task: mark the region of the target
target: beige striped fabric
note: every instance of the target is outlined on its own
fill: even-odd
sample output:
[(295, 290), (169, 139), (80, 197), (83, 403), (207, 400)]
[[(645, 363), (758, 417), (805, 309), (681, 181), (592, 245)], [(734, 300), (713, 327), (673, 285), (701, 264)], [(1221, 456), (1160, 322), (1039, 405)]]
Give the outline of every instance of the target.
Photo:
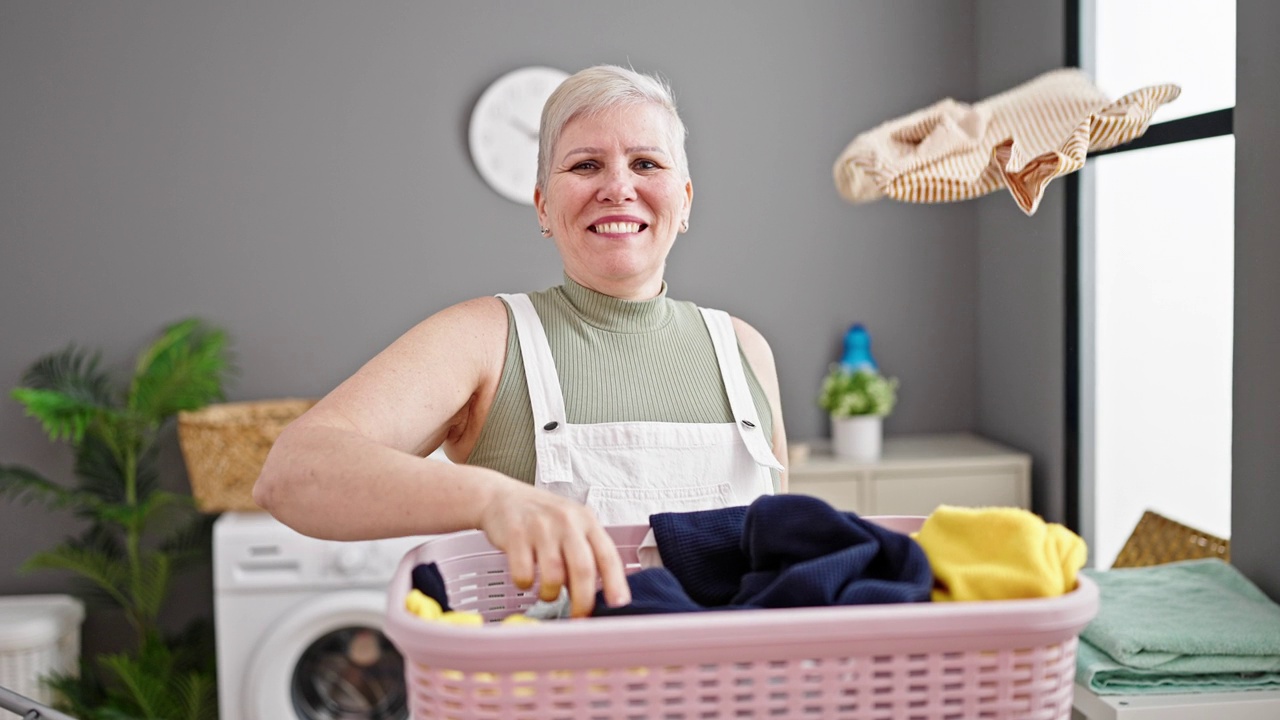
[(1053, 178), (1080, 170), (1089, 151), (1109, 149), (1143, 135), (1156, 108), (1179, 97), (1180, 87), (1170, 84), (1148, 86), (1111, 101), (1077, 68), (1050, 71), (1026, 83), (969, 106), (949, 98), (856, 136), (840, 155), (834, 166), (835, 183), (842, 196), (852, 203), (864, 203), (886, 196), (903, 202), (930, 203), (960, 201), (985, 195), (1003, 186), (1008, 188), (1018, 206), (1028, 215), (1035, 213), (1046, 186)]

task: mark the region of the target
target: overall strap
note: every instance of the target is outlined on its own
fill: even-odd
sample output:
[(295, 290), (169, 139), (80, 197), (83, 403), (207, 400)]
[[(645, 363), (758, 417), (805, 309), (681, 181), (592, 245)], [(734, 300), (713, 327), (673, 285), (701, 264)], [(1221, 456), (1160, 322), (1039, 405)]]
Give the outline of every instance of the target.
[(567, 421), (562, 390), (544, 328), (529, 297), (522, 294), (497, 294), (511, 308), (515, 323), (515, 330), (521, 352), (534, 423), (534, 429), (537, 476), (542, 482), (570, 481), (571, 476), (571, 464), (566, 446), (560, 439), (566, 436), (562, 430)]
[(746, 447), (757, 464), (781, 471), (783, 467), (773, 454), (764, 435), (756, 407), (753, 400), (739, 353), (737, 341), (730, 316), (723, 311), (704, 308), (699, 308), (709, 331), (737, 429)]

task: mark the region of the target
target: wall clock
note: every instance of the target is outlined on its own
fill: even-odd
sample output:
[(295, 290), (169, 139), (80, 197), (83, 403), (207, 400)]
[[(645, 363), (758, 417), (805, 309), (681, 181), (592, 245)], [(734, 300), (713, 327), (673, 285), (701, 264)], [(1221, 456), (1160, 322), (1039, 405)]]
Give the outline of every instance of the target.
[(482, 178), (500, 195), (514, 202), (532, 205), (536, 176), (540, 115), (547, 98), (569, 74), (550, 67), (530, 66), (514, 70), (498, 78), (481, 94), (472, 111), (469, 130), (469, 143), (472, 160)]

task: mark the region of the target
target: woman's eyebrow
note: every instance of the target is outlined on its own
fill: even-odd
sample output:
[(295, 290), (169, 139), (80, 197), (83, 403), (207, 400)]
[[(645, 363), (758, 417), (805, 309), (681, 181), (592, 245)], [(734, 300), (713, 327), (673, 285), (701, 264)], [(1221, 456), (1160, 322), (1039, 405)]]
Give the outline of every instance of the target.
[[(642, 153), (667, 154), (663, 148), (656, 146), (634, 146), (626, 148), (626, 154)], [(585, 154), (590, 155), (601, 154), (605, 151), (599, 148), (591, 147), (580, 147), (569, 151), (564, 154), (564, 158), (567, 159), (575, 155)]]

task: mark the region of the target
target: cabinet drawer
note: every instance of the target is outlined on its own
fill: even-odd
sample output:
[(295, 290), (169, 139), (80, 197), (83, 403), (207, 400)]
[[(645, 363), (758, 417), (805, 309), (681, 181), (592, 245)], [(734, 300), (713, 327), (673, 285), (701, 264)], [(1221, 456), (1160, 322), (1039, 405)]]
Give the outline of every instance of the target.
[(855, 477), (834, 475), (821, 475), (806, 477), (798, 477), (793, 475), (789, 477), (789, 493), (809, 495), (820, 498), (839, 510), (851, 511), (861, 514), (864, 503), (860, 495), (860, 484)]
[(1029, 501), (1026, 474), (1015, 468), (995, 469), (980, 469), (933, 473), (910, 473), (876, 472), (869, 478), (867, 504), (876, 515), (928, 515), (941, 504), (972, 507), (999, 506), (1029, 508)]

